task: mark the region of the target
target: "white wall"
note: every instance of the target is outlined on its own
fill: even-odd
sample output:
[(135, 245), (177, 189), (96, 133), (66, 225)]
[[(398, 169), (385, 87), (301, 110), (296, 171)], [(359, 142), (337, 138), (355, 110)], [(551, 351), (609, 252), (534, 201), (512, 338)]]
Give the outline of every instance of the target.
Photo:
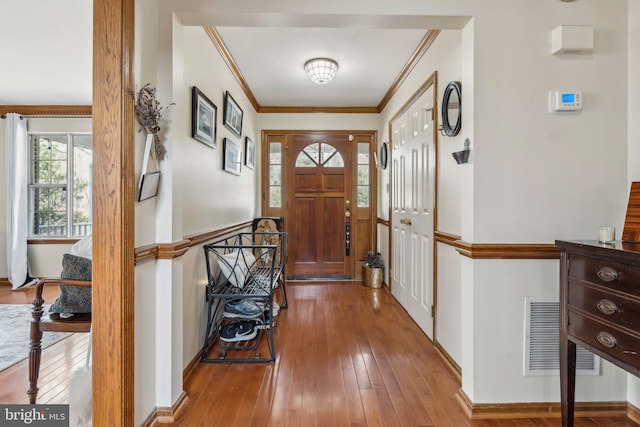
[[(217, 107), (217, 148), (213, 149), (191, 138), (189, 133), (180, 138), (179, 186), (176, 190), (182, 193), (183, 213), (183, 227), (185, 235), (226, 226), (249, 220), (259, 215), (258, 202), (259, 168), (252, 170), (244, 166), (244, 152), (245, 136), (250, 137), (256, 144), (258, 160), (260, 155), (260, 134), (255, 111), (204, 30), (198, 27), (184, 27), (184, 87), (189, 88), (196, 85)], [(183, 258), (184, 338), (183, 361), (185, 366), (192, 360), (202, 346), (205, 328), (205, 311), (204, 288), (206, 284), (206, 269), (202, 250), (199, 246), (191, 249)], [(242, 139), (236, 138), (222, 123), (224, 93), (227, 89), (243, 110), (243, 124)], [(223, 170), (223, 140), (226, 136), (240, 146), (243, 153), (243, 163), (240, 177)], [(176, 108), (176, 113), (190, 119), (190, 93)]]
[[(135, 267), (135, 326), (134, 361), (135, 365), (134, 386), (134, 418), (136, 425), (140, 425), (156, 407), (157, 375), (157, 359), (156, 352), (157, 332), (156, 317), (157, 313), (155, 301), (158, 296), (156, 282), (156, 262), (149, 262)], [(137, 0), (135, 7), (135, 40), (133, 64), (136, 91), (148, 83), (155, 85), (156, 81), (155, 74), (157, 22), (157, 12), (152, 0)], [(155, 242), (157, 196), (135, 204), (135, 247)], [(145, 134), (141, 132), (135, 135), (135, 150), (136, 156), (135, 165), (137, 184), (142, 168), (142, 158), (145, 141)], [(159, 97), (160, 104), (165, 106), (171, 103), (171, 99)], [(161, 195), (165, 192), (164, 177), (160, 181), (159, 191)], [(167, 120), (162, 120), (161, 125), (161, 135), (165, 131)], [(171, 109), (165, 118), (171, 117)], [(151, 165), (155, 170), (155, 161)]]
[[(545, 6), (524, 2), (503, 2), (495, 14), (478, 13), (474, 20), (474, 134), (472, 142), (473, 162), (473, 216), (463, 213), (462, 221), (472, 223), (467, 234), (463, 225), (462, 239), (473, 242), (552, 242), (557, 238), (591, 239), (600, 224), (610, 223), (621, 228), (627, 199), (627, 109), (626, 105), (627, 73), (626, 2), (591, 1), (568, 4), (555, 3)], [(558, 294), (558, 263), (541, 261), (475, 260), (470, 276), (473, 293), (462, 295), (473, 308), (473, 321), (468, 325), (473, 342), (468, 354), (473, 362), (463, 365), (463, 388), (475, 403), (538, 401), (558, 401), (558, 379), (522, 378), (523, 330), (513, 326), (523, 318), (523, 297)], [(551, 56), (550, 51), (550, 30), (558, 25), (567, 23), (595, 25), (595, 53), (585, 56)], [(577, 377), (578, 400), (616, 400), (622, 398), (625, 382), (617, 371), (603, 370), (602, 376), (595, 378)], [(584, 95), (584, 109), (580, 114), (568, 116), (547, 114), (547, 92), (554, 89), (580, 89)], [(508, 378), (509, 388), (494, 378)], [(511, 363), (499, 355), (509, 355)], [(515, 16), (528, 16), (525, 21)], [(463, 360), (468, 356), (463, 349)]]
[[(640, 116), (640, 73), (640, 3), (636, 0), (628, 0), (628, 23), (629, 27), (628, 42), (629, 61), (628, 70), (629, 85), (628, 92), (628, 182), (640, 181), (640, 121), (636, 119)], [(640, 407), (640, 379), (629, 374), (628, 393), (627, 400), (637, 408)]]

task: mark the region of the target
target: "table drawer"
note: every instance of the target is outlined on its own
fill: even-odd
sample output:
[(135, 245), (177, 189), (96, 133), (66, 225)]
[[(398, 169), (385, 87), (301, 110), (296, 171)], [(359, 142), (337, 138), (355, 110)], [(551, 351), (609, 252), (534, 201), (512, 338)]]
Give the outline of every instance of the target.
[(569, 288), (569, 305), (578, 308), (598, 317), (623, 326), (633, 330), (640, 330), (640, 304), (639, 302), (618, 296), (604, 290), (595, 289), (577, 282), (570, 281)]
[(629, 265), (596, 258), (572, 254), (569, 254), (569, 277), (587, 281), (596, 284), (634, 295), (640, 296), (640, 268)]
[(569, 321), (568, 330), (569, 334), (606, 353), (621, 361), (628, 363), (636, 368), (640, 368), (640, 351), (638, 338), (581, 315), (575, 312), (569, 311)]

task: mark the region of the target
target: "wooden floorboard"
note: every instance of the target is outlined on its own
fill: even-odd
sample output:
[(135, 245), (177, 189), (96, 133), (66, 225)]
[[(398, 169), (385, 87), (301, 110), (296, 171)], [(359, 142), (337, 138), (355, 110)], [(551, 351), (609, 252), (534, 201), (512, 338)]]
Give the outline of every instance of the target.
[[(560, 427), (559, 418), (533, 419), (468, 420), (454, 396), (461, 385), (445, 366), (431, 343), (402, 308), (385, 290), (364, 288), (357, 282), (324, 283), (323, 282), (288, 284), (290, 309), (282, 310), (276, 331), (276, 362), (256, 364), (198, 364), (185, 384), (188, 399), (172, 426), (208, 426), (261, 427), (269, 426), (366, 427), (442, 426), (463, 427)], [(68, 403), (68, 381), (74, 369), (84, 364), (89, 334), (75, 334), (43, 350), (39, 403)], [(27, 403), (28, 361), (24, 360), (0, 373), (0, 403)], [(635, 423), (624, 417), (577, 417), (575, 427), (636, 427)], [(11, 291), (8, 286), (0, 286), (0, 304), (32, 302), (33, 294), (30, 290)], [(54, 300), (58, 291), (53, 287), (46, 295), (47, 302)]]
[[(190, 398), (172, 426), (216, 426), (261, 427), (265, 426), (372, 427), (437, 426), (472, 427), (560, 427), (559, 418), (533, 419), (468, 420), (454, 396), (461, 386), (438, 356), (433, 345), (396, 301), (383, 289), (364, 288), (357, 282), (324, 283), (320, 282), (297, 282), (288, 284), (289, 309), (282, 311), (276, 331), (276, 362), (260, 364), (198, 364), (186, 383), (185, 388)], [(589, 418), (577, 417), (575, 427), (630, 427), (638, 425), (625, 418)]]

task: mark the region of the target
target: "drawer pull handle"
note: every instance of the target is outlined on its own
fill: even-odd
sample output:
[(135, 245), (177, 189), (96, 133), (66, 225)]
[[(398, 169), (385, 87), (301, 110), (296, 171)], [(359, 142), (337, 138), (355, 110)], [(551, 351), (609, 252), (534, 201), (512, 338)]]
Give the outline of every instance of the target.
[(614, 336), (606, 332), (600, 332), (597, 336), (597, 340), (604, 346), (608, 348), (613, 348), (617, 345), (617, 341)]
[(602, 314), (610, 315), (614, 314), (618, 309), (617, 305), (613, 302), (607, 299), (602, 299), (597, 303), (597, 307)]
[(615, 280), (618, 278), (618, 274), (616, 270), (610, 267), (602, 267), (597, 273), (598, 277), (602, 280), (606, 282), (610, 282)]

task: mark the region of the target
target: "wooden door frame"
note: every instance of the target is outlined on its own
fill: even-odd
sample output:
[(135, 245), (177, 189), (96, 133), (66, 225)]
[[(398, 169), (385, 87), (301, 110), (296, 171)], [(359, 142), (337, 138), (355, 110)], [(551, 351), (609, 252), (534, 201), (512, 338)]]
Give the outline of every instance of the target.
[(135, 0), (93, 0), (93, 139), (94, 143), (93, 240), (93, 306), (92, 317), (93, 377), (92, 396), (93, 424), (127, 427), (134, 425), (134, 207), (135, 194), (134, 163), (135, 156), (134, 145), (135, 126), (133, 100), (129, 92), (133, 87), (134, 18)]
[[(377, 223), (378, 201), (378, 173), (377, 168), (373, 160), (378, 147), (378, 132), (374, 130), (262, 130), (261, 135), (262, 141), (261, 145), (262, 161), (261, 186), (262, 196), (261, 211), (263, 216), (276, 216), (284, 218), (283, 208), (269, 208), (269, 151), (268, 143), (270, 138), (281, 136), (282, 150), (282, 165), (287, 164), (288, 154), (285, 146), (288, 135), (301, 134), (344, 134), (353, 135), (355, 145), (359, 135), (365, 135), (370, 138), (369, 154), (370, 158), (370, 223), (369, 229), (372, 237), (372, 245), (371, 250), (377, 250)], [(357, 267), (359, 262), (354, 255), (352, 261), (353, 280), (362, 277)], [(287, 185), (286, 178), (283, 171), (281, 190), (283, 195), (287, 195)], [(353, 193), (357, 198), (357, 178), (353, 183)], [(353, 233), (354, 228), (352, 222), (352, 242), (358, 237)], [(285, 229), (288, 225), (283, 222)], [(359, 208), (355, 206), (352, 211)]]

